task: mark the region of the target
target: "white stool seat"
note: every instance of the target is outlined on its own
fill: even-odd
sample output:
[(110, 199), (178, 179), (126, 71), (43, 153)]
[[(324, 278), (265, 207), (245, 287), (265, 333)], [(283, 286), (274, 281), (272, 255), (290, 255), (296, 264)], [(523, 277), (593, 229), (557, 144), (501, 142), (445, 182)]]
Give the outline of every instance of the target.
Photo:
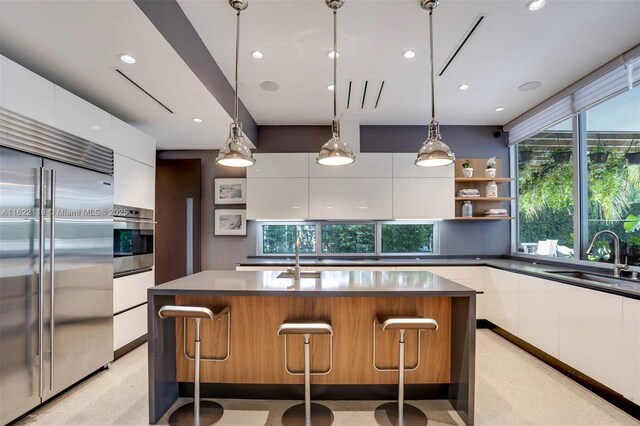
[(438, 330), (438, 325), (435, 319), (419, 317), (408, 317), (378, 317), (378, 322), (383, 331), (388, 330)]
[(299, 335), (324, 334), (333, 334), (333, 330), (332, 326), (326, 323), (316, 322), (288, 322), (280, 325), (277, 332), (278, 335), (284, 335), (288, 334)]

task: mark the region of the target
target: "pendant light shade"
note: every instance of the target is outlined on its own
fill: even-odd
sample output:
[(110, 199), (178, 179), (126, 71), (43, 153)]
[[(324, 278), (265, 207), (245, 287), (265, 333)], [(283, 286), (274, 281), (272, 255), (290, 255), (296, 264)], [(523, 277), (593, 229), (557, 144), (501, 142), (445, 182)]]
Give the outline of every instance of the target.
[(239, 168), (252, 166), (255, 162), (250, 149), (243, 135), (242, 126), (238, 118), (238, 80), (239, 46), (240, 24), (240, 15), (241, 11), (247, 8), (248, 4), (247, 0), (229, 0), (230, 5), (237, 13), (236, 49), (235, 56), (235, 111), (234, 120), (230, 127), (229, 137), (215, 160), (216, 165)]
[(349, 145), (340, 138), (340, 125), (337, 116), (337, 103), (336, 99), (337, 95), (337, 63), (338, 59), (337, 40), (337, 9), (344, 5), (344, 0), (325, 0), (326, 5), (333, 10), (333, 52), (337, 52), (333, 56), (333, 112), (332, 137), (322, 146), (317, 159), (318, 164), (329, 166), (342, 166), (350, 164), (355, 161), (355, 156)]
[(439, 0), (421, 0), (420, 3), (422, 8), (429, 11), (430, 44), (431, 92), (431, 121), (429, 127), (429, 136), (420, 149), (415, 162), (415, 166), (426, 167), (433, 167), (449, 165), (455, 161), (455, 156), (448, 145), (442, 141), (439, 130), (439, 124), (435, 119), (435, 101), (433, 51), (433, 19), (432, 21), (433, 10), (439, 5)]

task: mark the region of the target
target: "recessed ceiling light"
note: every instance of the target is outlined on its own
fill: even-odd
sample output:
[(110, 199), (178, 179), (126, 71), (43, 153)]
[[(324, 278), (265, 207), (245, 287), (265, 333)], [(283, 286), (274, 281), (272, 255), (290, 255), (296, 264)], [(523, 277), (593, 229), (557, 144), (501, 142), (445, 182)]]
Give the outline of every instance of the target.
[(458, 87), (459, 90), (467, 90), (470, 86), (467, 84), (463, 83), (464, 84), (460, 84)]
[(128, 54), (122, 54), (120, 57), (121, 61), (128, 64), (132, 64), (136, 63), (136, 59), (132, 56)]
[(498, 107), (494, 109), (496, 110), (494, 111), (499, 112), (504, 111), (505, 108), (503, 107)]
[(258, 50), (256, 50), (252, 52), (252, 54), (253, 58), (258, 59), (262, 59), (264, 56), (262, 52)]
[(333, 91), (335, 88), (335, 86), (333, 85), (328, 85), (327, 88), (329, 91)]
[(335, 52), (332, 50), (327, 53), (327, 56), (332, 59), (336, 57), (339, 57), (339, 52)]
[(193, 122), (198, 123), (200, 123), (204, 121), (200, 118), (196, 117), (192, 119)]
[(530, 91), (535, 90), (541, 87), (541, 82), (537, 81), (532, 81), (523, 84), (517, 88), (521, 91)]
[(416, 53), (414, 52), (416, 51), (408, 50), (403, 53), (403, 57), (407, 59), (411, 59), (415, 57)]
[(98, 125), (94, 125), (89, 128), (92, 130), (101, 130), (101, 127)]
[(528, 2), (527, 7), (528, 10), (533, 11), (541, 9), (545, 4), (545, 0), (532, 0)]
[(263, 90), (273, 92), (279, 90), (280, 86), (276, 82), (270, 81), (264, 81), (260, 83), (260, 86)]

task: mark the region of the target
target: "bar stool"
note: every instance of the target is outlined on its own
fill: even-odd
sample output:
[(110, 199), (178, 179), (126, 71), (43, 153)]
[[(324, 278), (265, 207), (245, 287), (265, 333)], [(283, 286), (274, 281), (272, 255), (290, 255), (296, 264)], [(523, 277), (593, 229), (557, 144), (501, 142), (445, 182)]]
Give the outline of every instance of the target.
[[(404, 376), (406, 371), (414, 371), (418, 369), (420, 365), (420, 346), (421, 348), (420, 332), (427, 330), (438, 330), (438, 325), (435, 319), (419, 317), (380, 317), (373, 320), (373, 365), (375, 370), (380, 371), (398, 371), (399, 376), (398, 393), (398, 401), (382, 404), (375, 411), (375, 419), (379, 425), (402, 425), (406, 426), (421, 425), (427, 425), (427, 417), (419, 408), (404, 403)], [(382, 368), (377, 366), (376, 361), (376, 325), (379, 325), (381, 331), (392, 330), (399, 330), (400, 335), (399, 340), (399, 366), (397, 369), (393, 368)], [(417, 364), (409, 369), (405, 368), (405, 334), (406, 330), (418, 330)]]
[(212, 401), (200, 401), (200, 371), (201, 355), (200, 348), (201, 344), (200, 335), (200, 323), (202, 319), (222, 319), (222, 315), (227, 315), (227, 351), (226, 356), (222, 359), (208, 359), (212, 361), (223, 361), (228, 359), (229, 354), (230, 332), (230, 310), (227, 306), (215, 315), (210, 309), (203, 307), (181, 306), (166, 305), (161, 307), (158, 313), (161, 319), (170, 318), (183, 318), (183, 343), (186, 339), (186, 318), (194, 318), (196, 326), (195, 333), (195, 357), (193, 358), (188, 356), (185, 343), (183, 353), (189, 359), (195, 361), (194, 384), (194, 401), (177, 408), (171, 415), (169, 419), (169, 425), (187, 425), (208, 426), (219, 421), (223, 415), (224, 411), (223, 407), (219, 403)]
[[(320, 404), (311, 404), (310, 385), (312, 375), (326, 375), (331, 372), (333, 364), (333, 329), (330, 324), (322, 322), (285, 322), (278, 327), (277, 335), (285, 335), (284, 348), (285, 352), (284, 363), (286, 372), (291, 375), (304, 375), (304, 403), (295, 405), (287, 410), (282, 417), (282, 422), (284, 426), (295, 426), (299, 425), (314, 426), (330, 426), (333, 422), (333, 412), (327, 407)], [(310, 339), (311, 335), (321, 335), (319, 334), (330, 335), (330, 364), (328, 370), (317, 372), (312, 372), (310, 364)], [(287, 335), (304, 335), (304, 372), (295, 372), (290, 370), (288, 365), (287, 350)]]

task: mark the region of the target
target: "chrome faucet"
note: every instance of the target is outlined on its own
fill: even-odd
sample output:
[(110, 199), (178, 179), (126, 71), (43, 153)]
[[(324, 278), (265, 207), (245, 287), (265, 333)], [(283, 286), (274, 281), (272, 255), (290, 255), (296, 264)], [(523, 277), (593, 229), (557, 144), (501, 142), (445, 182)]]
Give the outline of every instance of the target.
[(292, 273), (293, 275), (294, 280), (300, 280), (301, 278), (300, 255), (300, 240), (299, 236), (296, 237), (295, 248), (295, 266), (292, 268), (287, 268), (287, 272)]
[(611, 236), (613, 240), (614, 244), (614, 276), (619, 278), (621, 270), (627, 270), (629, 267), (625, 258), (625, 264), (621, 264), (620, 259), (620, 242), (619, 238), (616, 233), (609, 230), (601, 230), (595, 234), (588, 249), (587, 248), (586, 254), (591, 254), (595, 242), (598, 237), (603, 234), (607, 234)]

